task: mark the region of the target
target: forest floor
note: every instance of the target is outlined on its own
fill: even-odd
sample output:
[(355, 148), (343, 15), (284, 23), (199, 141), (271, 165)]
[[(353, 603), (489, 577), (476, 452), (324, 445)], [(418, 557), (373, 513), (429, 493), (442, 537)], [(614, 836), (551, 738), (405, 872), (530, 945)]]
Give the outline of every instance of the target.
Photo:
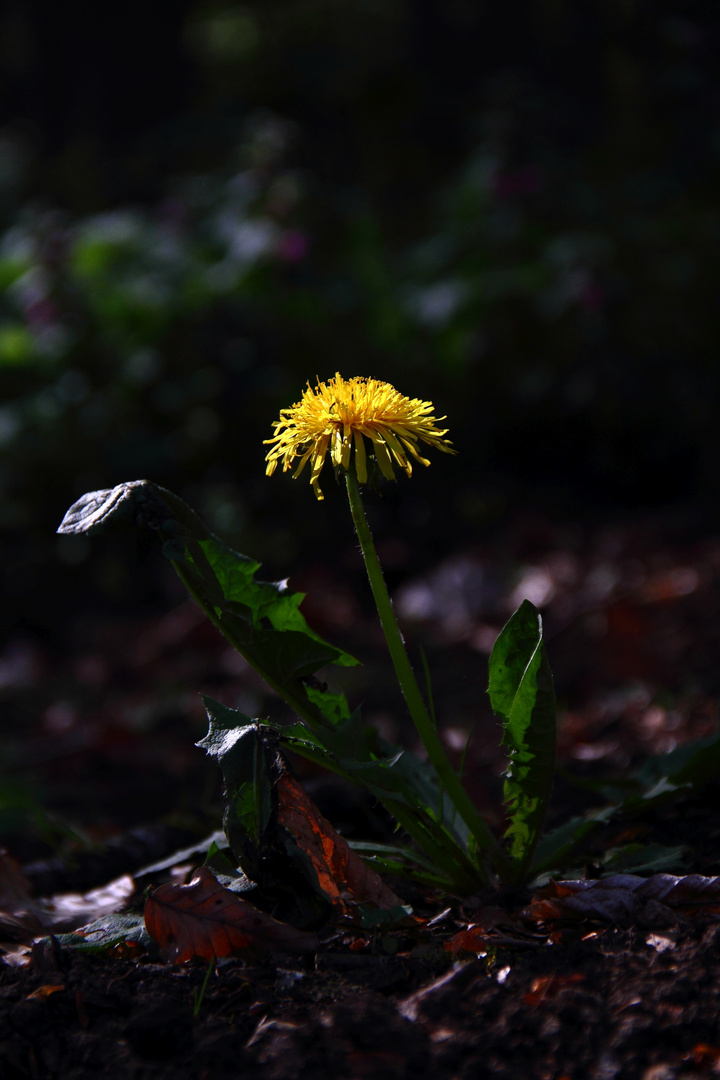
[[(87, 924), (107, 911), (141, 910), (146, 885), (187, 881), (198, 862), (186, 850), (219, 825), (220, 789), (215, 765), (193, 745), (206, 731), (198, 690), (257, 716), (275, 707), (255, 679), (188, 602), (181, 600), (163, 615), (77, 618), (60, 649), (25, 633), (10, 642), (0, 660), (0, 748), (7, 764), (0, 792), (0, 817), (6, 850), (0, 864), (0, 1078), (206, 1078), (249, 1075), (266, 1078), (529, 1077), (664, 1080), (720, 1074), (720, 909), (712, 889), (674, 906), (627, 896), (638, 881), (624, 878), (625, 893), (585, 914), (539, 906), (541, 884), (514, 893), (448, 897), (394, 878), (390, 883), (420, 921), (381, 933), (344, 925), (313, 953), (169, 964), (152, 948), (128, 945), (91, 955), (48, 935)], [(717, 733), (720, 680), (720, 539), (683, 512), (584, 527), (517, 519), (491, 546), (462, 549), (396, 590), (395, 602), (409, 639), (423, 643), (433, 672), (433, 689), (448, 749), (459, 758), (472, 730), (463, 774), (477, 803), (497, 828), (502, 766), (498, 729), (486, 701), (487, 655), (501, 624), (524, 595), (542, 608), (560, 707), (559, 773), (550, 814), (551, 827), (602, 803), (595, 781), (628, 776), (650, 755), (666, 753)], [(720, 875), (720, 785), (711, 783), (598, 830), (563, 876), (590, 885), (611, 874)], [(354, 598), (363, 581), (349, 554), (345, 568), (308, 567), (306, 614), (317, 630), (363, 657), (364, 668), (348, 670), (344, 688), (388, 738), (412, 741), (390, 682), (372, 614)], [(349, 838), (386, 839), (387, 821), (365, 800), (298, 762), (299, 775), (328, 819)]]

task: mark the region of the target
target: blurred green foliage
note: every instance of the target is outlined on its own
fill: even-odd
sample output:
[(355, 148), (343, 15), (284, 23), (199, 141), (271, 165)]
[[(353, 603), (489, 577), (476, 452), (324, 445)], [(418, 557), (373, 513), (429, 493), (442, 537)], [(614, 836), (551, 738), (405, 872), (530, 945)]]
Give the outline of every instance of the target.
[[(720, 15), (699, 2), (591, 3), (533, 0), (507, 5), (454, 0), (341, 0), (195, 0), (181, 5), (111, 7), (119, 40), (88, 27), (78, 40), (73, 13), (10, 3), (0, 28), (26, 44), (0, 76), (8, 101), (0, 134), (0, 523), (6, 590), (27, 602), (40, 592), (56, 553), (53, 531), (67, 503), (86, 490), (144, 476), (188, 494), (220, 532), (267, 559), (254, 541), (269, 530), (271, 560), (294, 557), (286, 519), (298, 499), (264, 485), (262, 440), (279, 408), (297, 399), (307, 378), (375, 374), (410, 395), (433, 398), (458, 447), (456, 524), (470, 535), (513, 497), (558, 500), (567, 507), (712, 498), (720, 457), (715, 410), (720, 385), (718, 350), (720, 99), (718, 55)], [(86, 558), (85, 548), (64, 546), (58, 552), (69, 566)], [(425, 494), (446, 494), (446, 477), (429, 480)], [(30, 621), (52, 621), (38, 599)], [(44, 59), (58, 80), (43, 82)]]

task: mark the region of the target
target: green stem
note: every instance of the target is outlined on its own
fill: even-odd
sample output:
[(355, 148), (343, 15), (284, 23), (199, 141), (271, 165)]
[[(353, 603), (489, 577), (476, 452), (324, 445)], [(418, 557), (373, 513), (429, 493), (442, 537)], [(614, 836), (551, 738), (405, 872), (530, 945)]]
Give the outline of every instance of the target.
[(436, 729), (426, 707), (413, 672), (395, 616), (362, 502), (356, 476), (351, 469), (346, 474), (346, 483), (351, 511), (377, 609), (398, 680), (417, 731), (438, 777), (439, 783), (449, 797), (480, 848), (488, 852), (496, 866), (504, 861), (500, 846), (477, 810), (447, 758)]
[[(254, 652), (240, 634), (236, 633), (233, 616), (223, 618), (204, 597), (202, 583), (185, 561), (174, 561), (173, 566), (184, 585), (210, 621), (268, 684), (304, 722), (310, 730), (322, 737), (329, 727), (327, 720), (305, 697), (302, 686), (298, 680), (283, 684), (278, 683), (266, 668), (260, 656)], [(461, 893), (472, 892), (474, 867), (463, 852), (450, 842), (443, 843), (430, 835), (421, 819), (417, 820), (411, 809), (391, 799), (383, 798), (382, 802), (403, 828), (446, 870), (453, 887)], [(349, 774), (328, 750), (323, 750), (320, 764), (353, 782), (358, 782), (358, 777)], [(292, 749), (311, 760), (318, 760), (318, 754), (293, 745)], [(195, 558), (200, 559), (203, 552), (195, 551)]]

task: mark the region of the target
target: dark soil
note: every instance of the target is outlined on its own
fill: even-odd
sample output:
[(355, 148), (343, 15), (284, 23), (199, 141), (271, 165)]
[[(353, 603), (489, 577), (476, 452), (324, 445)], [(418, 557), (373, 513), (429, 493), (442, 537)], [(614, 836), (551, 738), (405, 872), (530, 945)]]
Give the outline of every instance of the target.
[[(709, 905), (657, 923), (652, 914), (621, 926), (589, 921), (542, 925), (523, 915), (531, 894), (457, 899), (431, 895), (395, 880), (391, 884), (425, 919), (446, 914), (428, 929), (375, 935), (345, 929), (313, 956), (277, 955), (261, 963), (222, 959), (210, 973), (203, 961), (172, 967), (149, 949), (88, 956), (46, 937), (21, 963), (0, 963), (0, 1080), (253, 1077), (264, 1078), (450, 1078), (501, 1077), (665, 1080), (717, 1076), (720, 1071), (720, 921)], [(447, 744), (459, 754), (472, 718), (480, 712), (465, 771), (475, 798), (492, 818), (501, 772), (496, 729), (483, 698), (486, 643), (503, 623), (517, 580), (540, 591), (561, 706), (560, 776), (550, 816), (554, 824), (599, 800), (570, 780), (625, 774), (648, 756), (715, 732), (717, 725), (720, 542), (645, 521), (583, 536), (532, 523), (499, 540), (497, 551), (463, 551), (399, 593), (398, 610), (424, 612), (411, 631), (427, 648), (447, 723)], [(35, 784), (47, 819), (20, 807), (5, 831), (7, 846), (40, 896), (91, 888), (164, 857), (219, 822), (219, 789), (214, 768), (192, 745), (205, 731), (197, 690), (258, 712), (268, 706), (262, 690), (183, 603), (163, 619), (75, 624), (63, 655), (24, 635), (3, 656), (0, 736), (14, 775)], [(713, 786), (597, 833), (575, 872), (597, 877), (605, 852), (629, 841), (681, 849), (671, 873), (720, 873), (720, 794)], [(366, 661), (363, 687), (348, 684), (348, 693), (365, 700), (365, 716), (394, 738), (407, 736), (384, 675), (372, 622), (350, 605), (347, 626), (327, 625), (332, 610), (315, 606), (313, 622), (329, 637), (344, 632)], [(306, 769), (301, 775), (328, 817), (347, 834), (381, 839), (387, 823), (372, 808)], [(452, 953), (444, 947), (457, 932), (480, 920), (488, 902), (505, 907), (509, 921), (489, 931), (480, 954)], [(328, 595), (343, 596), (343, 584), (317, 569)], [(148, 880), (138, 877), (137, 904)], [(62, 833), (69, 821), (77, 836)]]
[(84, 956), (44, 944), (36, 945), (28, 968), (0, 970), (0, 1073), (3, 1077), (122, 1078), (253, 1076), (272, 1078), (429, 1078), (433, 1077), (632, 1078), (711, 1077), (720, 1059), (720, 926), (705, 921), (655, 937), (638, 928), (578, 932), (553, 944), (498, 949), (492, 957), (449, 963), (448, 953), (419, 950), (396, 956), (366, 955), (336, 949), (307, 960), (285, 955), (258, 967), (234, 959), (220, 963), (195, 1009), (206, 973), (205, 963), (176, 968), (156, 962)]

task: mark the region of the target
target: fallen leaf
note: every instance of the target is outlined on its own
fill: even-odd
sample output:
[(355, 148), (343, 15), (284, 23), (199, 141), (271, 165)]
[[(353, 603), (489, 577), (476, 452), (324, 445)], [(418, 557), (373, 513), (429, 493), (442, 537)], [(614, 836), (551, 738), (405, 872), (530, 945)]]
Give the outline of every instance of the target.
[(680, 921), (685, 916), (701, 909), (709, 910), (720, 903), (720, 877), (707, 877), (692, 874), (679, 877), (660, 873), (647, 878), (621, 874), (598, 880), (552, 881), (535, 895), (526, 913), (531, 918), (545, 922), (563, 919), (595, 918), (621, 926), (636, 924), (652, 927), (671, 925)]
[(534, 1006), (541, 1004), (546, 999), (555, 997), (561, 990), (584, 980), (585, 976), (581, 973), (566, 975), (547, 975), (533, 979), (529, 993), (523, 995), (523, 1001), (527, 1004)]
[(278, 824), (289, 832), (297, 845), (310, 860), (322, 890), (335, 906), (343, 910), (347, 910), (346, 899), (350, 899), (356, 903), (369, 903), (388, 911), (401, 906), (403, 902), (385, 885), (377, 874), (356, 854), (323, 816), (302, 787), (288, 772), (278, 779), (276, 786), (278, 797)]
[(84, 894), (74, 893), (59, 894), (49, 899), (37, 901), (37, 909), (41, 920), (47, 929), (60, 930), (71, 930), (91, 920), (96, 920), (117, 912), (124, 907), (135, 891), (135, 882), (131, 875), (125, 874), (103, 886), (90, 890)]
[(78, 928), (71, 932), (53, 935), (53, 940), (58, 942), (61, 946), (89, 954), (108, 953), (120, 957), (128, 957), (147, 949), (149, 940), (143, 916), (136, 913), (130, 914), (110, 913), (85, 926)]
[(28, 967), (32, 960), (32, 947), (28, 945), (19, 945), (10, 950), (0, 950), (1, 956), (0, 962), (7, 967), (22, 968)]
[(60, 991), (64, 990), (64, 985), (60, 984), (48, 984), (38, 987), (36, 990), (29, 994), (26, 1000), (46, 1000), (52, 995)]
[(512, 919), (507, 912), (498, 907), (484, 906), (477, 910), (477, 922), (469, 924), (465, 929), (458, 932), (452, 938), (445, 942), (444, 949), (454, 955), (463, 952), (484, 952), (494, 939), (488, 937), (490, 931), (501, 925), (512, 923)]
[(720, 1061), (720, 1047), (705, 1043), (699, 1043), (695, 1045), (690, 1053), (685, 1055), (685, 1060), (689, 1060), (695, 1065), (701, 1066), (704, 1065), (717, 1066)]
[(166, 958), (176, 963), (183, 963), (197, 956), (206, 960), (238, 954), (261, 955), (276, 949), (304, 952), (316, 949), (320, 943), (316, 936), (275, 920), (221, 885), (207, 867), (200, 867), (188, 885), (166, 884), (151, 892), (145, 905), (145, 922), (148, 933), (158, 944)]
[(0, 940), (15, 943), (28, 942), (48, 931), (72, 930), (83, 923), (116, 912), (124, 906), (135, 890), (135, 883), (131, 875), (125, 874), (106, 885), (83, 893), (63, 893), (50, 898), (33, 898), (31, 884), (22, 874), (19, 864), (0, 848)]
[(444, 944), (444, 949), (454, 955), (463, 952), (471, 952), (478, 953), (487, 951), (488, 939), (486, 928), (471, 924), (466, 930), (460, 931)]

